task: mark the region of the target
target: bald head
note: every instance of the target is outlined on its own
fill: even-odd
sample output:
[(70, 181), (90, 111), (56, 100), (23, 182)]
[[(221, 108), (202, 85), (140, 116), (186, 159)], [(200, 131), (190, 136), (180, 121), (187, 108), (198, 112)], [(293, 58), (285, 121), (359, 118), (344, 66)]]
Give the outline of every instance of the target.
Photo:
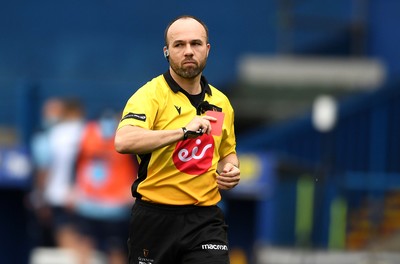
[(207, 44), (209, 42), (208, 29), (204, 22), (202, 21), (198, 18), (193, 16), (187, 15), (182, 15), (172, 20), (168, 25), (165, 30), (164, 35), (165, 46), (169, 47), (168, 46), (171, 42), (171, 35), (176, 36), (177, 30), (184, 29), (197, 29), (198, 31), (204, 39)]

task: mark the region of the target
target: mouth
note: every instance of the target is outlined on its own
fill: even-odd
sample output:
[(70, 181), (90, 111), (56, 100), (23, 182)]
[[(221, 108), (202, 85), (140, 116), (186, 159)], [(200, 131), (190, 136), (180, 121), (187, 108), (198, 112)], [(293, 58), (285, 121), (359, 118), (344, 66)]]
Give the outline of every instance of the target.
[(186, 60), (188, 61), (183, 61), (183, 63), (181, 64), (186, 65), (197, 65), (196, 61), (192, 61), (191, 59), (190, 61)]

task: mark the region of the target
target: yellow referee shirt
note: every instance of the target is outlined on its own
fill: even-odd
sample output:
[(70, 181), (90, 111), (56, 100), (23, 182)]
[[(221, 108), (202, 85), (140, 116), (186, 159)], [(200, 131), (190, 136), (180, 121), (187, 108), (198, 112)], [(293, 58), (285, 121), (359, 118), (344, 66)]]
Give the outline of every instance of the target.
[(204, 110), (218, 111), (223, 113), (222, 132), (215, 135), (203, 135), (194, 139), (186, 139), (154, 151), (148, 154), (138, 155), (139, 164), (138, 177), (132, 187), (132, 195), (144, 200), (162, 204), (179, 205), (196, 205), (207, 206), (217, 204), (221, 198), (216, 181), (216, 170), (218, 161), (231, 153), (236, 153), (236, 141), (234, 131), (234, 114), (233, 109), (227, 97), (213, 86), (209, 85), (204, 77), (201, 78), (202, 94), (203, 99), (200, 107), (192, 104), (189, 98), (173, 79), (168, 71), (147, 83), (136, 91), (129, 99), (124, 109), (118, 128), (128, 125), (136, 126), (152, 130), (167, 130), (180, 128), (186, 126), (196, 114), (200, 115), (204, 114)]

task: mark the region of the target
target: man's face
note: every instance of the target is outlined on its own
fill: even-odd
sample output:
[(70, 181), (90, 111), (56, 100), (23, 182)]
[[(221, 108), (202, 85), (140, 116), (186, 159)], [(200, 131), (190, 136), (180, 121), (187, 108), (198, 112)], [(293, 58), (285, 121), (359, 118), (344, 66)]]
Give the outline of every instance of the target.
[(199, 75), (203, 70), (205, 68), (210, 46), (207, 42), (206, 32), (203, 26), (195, 20), (190, 18), (186, 18), (175, 21), (170, 27), (167, 34), (169, 54), (169, 62), (172, 69), (179, 76), (186, 79), (192, 79)]

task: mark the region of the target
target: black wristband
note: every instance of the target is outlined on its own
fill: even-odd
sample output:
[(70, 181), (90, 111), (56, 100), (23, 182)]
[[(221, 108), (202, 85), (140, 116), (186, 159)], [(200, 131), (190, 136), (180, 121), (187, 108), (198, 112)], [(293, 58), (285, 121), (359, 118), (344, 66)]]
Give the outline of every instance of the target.
[(187, 139), (188, 135), (187, 131), (188, 132), (189, 131), (185, 128), (187, 127), (182, 127), (183, 133), (184, 133), (183, 138), (185, 141)]

